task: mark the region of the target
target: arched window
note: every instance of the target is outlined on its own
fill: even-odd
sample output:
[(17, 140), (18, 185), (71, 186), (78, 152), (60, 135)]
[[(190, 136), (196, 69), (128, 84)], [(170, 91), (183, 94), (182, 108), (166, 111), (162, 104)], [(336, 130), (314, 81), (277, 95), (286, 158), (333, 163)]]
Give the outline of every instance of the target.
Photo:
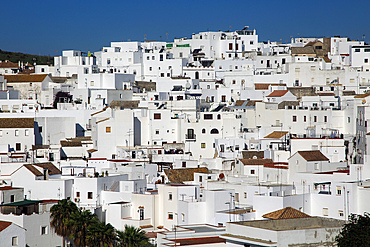
[(206, 132), (206, 130), (204, 129), (202, 129), (202, 134), (205, 134)]
[(210, 134), (219, 134), (219, 131), (215, 128), (211, 130)]
[(221, 119), (221, 115), (219, 113), (217, 116), (218, 121), (219, 120)]

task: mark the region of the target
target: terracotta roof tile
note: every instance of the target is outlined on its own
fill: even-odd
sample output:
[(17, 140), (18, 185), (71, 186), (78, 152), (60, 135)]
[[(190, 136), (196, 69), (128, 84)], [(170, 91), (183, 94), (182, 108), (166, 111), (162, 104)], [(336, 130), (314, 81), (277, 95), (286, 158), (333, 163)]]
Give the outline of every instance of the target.
[(322, 96), (335, 96), (335, 94), (330, 92), (323, 92), (321, 93), (317, 93), (317, 95)]
[(49, 162), (45, 163), (43, 163), (27, 164), (23, 166), (25, 167), (30, 171), (36, 176), (42, 176), (43, 174), (40, 170), (35, 167), (38, 167), (42, 169), (48, 169), (48, 174), (51, 175), (57, 174), (61, 174), (61, 171), (51, 163)]
[(26, 168), (32, 173), (36, 176), (42, 176), (43, 174), (36, 168), (32, 165), (31, 164), (27, 164), (23, 166)]
[(0, 221), (0, 232), (7, 228), (8, 227), (12, 224), (12, 222), (2, 221)]
[(288, 207), (272, 212), (262, 215), (262, 217), (275, 220), (280, 219), (284, 219), (303, 218), (310, 218), (311, 216), (302, 212), (291, 207)]
[(10, 61), (1, 61), (0, 64), (0, 68), (18, 68), (18, 64), (16, 63), (14, 63)]
[(370, 93), (367, 93), (363, 94), (359, 94), (354, 96), (354, 98), (365, 98), (369, 96), (370, 94)]
[(40, 74), (30, 75), (26, 74), (24, 75), (4, 75), (4, 76), (8, 83), (12, 83), (27, 82), (40, 82), (44, 81), (47, 76), (49, 75), (45, 74)]
[(246, 102), (246, 100), (237, 100), (235, 104), (235, 106), (241, 106), (245, 103), (243, 102)]
[(244, 165), (263, 165), (269, 163), (273, 163), (273, 160), (271, 159), (240, 159), (240, 160), (243, 164)]
[(18, 187), (7, 186), (3, 186), (5, 187), (0, 187), (0, 191), (10, 190), (17, 189), (22, 189)]
[(266, 136), (263, 138), (281, 138), (285, 136), (288, 132), (286, 131), (275, 131)]
[(285, 95), (288, 91), (289, 90), (276, 90), (274, 91), (265, 97), (280, 97)]
[(0, 118), (0, 128), (34, 128), (34, 119), (32, 118)]
[(310, 151), (300, 151), (296, 152), (298, 153), (307, 161), (328, 161), (329, 159), (318, 150), (314, 150)]
[(245, 151), (246, 150), (242, 151), (243, 159), (252, 159), (254, 157), (260, 158), (260, 159), (264, 158), (264, 151), (257, 151), (251, 150)]
[(198, 168), (187, 168), (173, 169), (169, 169), (165, 170), (165, 174), (166, 174), (168, 178), (171, 183), (178, 183), (182, 184), (185, 181), (193, 181), (194, 179), (194, 173), (209, 173), (209, 170), (205, 167), (202, 167)]

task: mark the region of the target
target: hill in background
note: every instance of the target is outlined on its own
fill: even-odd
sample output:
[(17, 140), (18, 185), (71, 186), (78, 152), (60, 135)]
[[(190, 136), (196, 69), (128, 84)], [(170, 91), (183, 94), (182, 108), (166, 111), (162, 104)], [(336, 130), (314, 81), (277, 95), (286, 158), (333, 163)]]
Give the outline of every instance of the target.
[(47, 56), (41, 56), (28, 54), (15, 52), (11, 52), (3, 51), (0, 48), (0, 61), (3, 61), (8, 60), (12, 62), (17, 63), (20, 61), (25, 63), (27, 62), (33, 65), (35, 63), (38, 65), (53, 65), (54, 60), (53, 57)]

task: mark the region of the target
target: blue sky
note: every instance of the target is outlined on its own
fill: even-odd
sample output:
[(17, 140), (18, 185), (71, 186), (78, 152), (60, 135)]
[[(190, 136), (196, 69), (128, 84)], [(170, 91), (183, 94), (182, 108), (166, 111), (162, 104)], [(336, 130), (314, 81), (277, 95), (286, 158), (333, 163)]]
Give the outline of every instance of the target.
[(345, 1), (341, 0), (332, 1), (326, 0), (317, 1), (267, 0), (263, 1), (241, 0), (232, 1), (206, 0), (167, 1), (159, 0), (154, 1), (94, 0), (73, 0), (55, 1), (33, 0), (2, 1), (0, 20), (3, 24), (0, 36), (0, 50), (22, 52), (40, 55), (60, 55), (62, 50), (73, 49), (87, 51), (98, 51), (104, 46), (109, 46), (111, 41), (130, 40), (144, 41), (144, 33), (148, 40), (166, 40), (168, 36), (169, 41), (176, 37), (190, 37), (192, 33), (210, 30), (215, 31), (240, 29), (247, 25), (256, 29), (260, 40), (283, 41), (289, 40), (291, 36), (316, 37), (339, 35), (348, 37), (355, 40), (361, 39), (365, 35), (365, 40), (370, 42), (370, 5), (368, 1), (362, 0)]

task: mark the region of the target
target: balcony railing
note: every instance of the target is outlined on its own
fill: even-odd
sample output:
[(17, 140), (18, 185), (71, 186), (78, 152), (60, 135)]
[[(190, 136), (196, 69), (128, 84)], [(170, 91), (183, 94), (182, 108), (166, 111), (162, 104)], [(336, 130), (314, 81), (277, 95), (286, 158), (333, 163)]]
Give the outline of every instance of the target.
[(196, 135), (194, 134), (186, 134), (185, 137), (186, 140), (196, 140)]

